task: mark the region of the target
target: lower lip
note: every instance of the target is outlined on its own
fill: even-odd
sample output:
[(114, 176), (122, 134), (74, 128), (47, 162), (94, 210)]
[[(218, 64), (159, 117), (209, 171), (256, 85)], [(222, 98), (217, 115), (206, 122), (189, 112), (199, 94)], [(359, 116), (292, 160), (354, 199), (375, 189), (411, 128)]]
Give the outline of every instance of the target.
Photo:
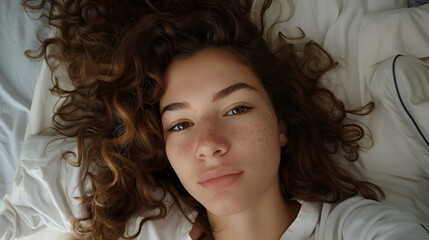
[(217, 190), (229, 187), (230, 186), (236, 182), (239, 178), (241, 176), (242, 172), (239, 172), (241, 173), (225, 175), (220, 177), (211, 179), (200, 183), (204, 188), (211, 190)]

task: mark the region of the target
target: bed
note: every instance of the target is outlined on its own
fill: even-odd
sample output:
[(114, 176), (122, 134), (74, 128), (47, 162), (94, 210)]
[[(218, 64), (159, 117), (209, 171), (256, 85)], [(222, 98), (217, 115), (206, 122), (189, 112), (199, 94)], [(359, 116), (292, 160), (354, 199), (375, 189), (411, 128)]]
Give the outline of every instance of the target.
[[(325, 75), (323, 81), (348, 107), (354, 107), (374, 101), (377, 107), (373, 113), (360, 120), (370, 128), (374, 142), (373, 147), (361, 153), (361, 160), (352, 166), (360, 170), (362, 177), (379, 185), (386, 193), (386, 202), (413, 213), (428, 230), (429, 226), (429, 14), (429, 4), (409, 8), (406, 0), (351, 1), (343, 0), (294, 0), (295, 11), (293, 17), (279, 26), (291, 35), (300, 35), (297, 25), (304, 30), (306, 37), (320, 43), (339, 63), (339, 67)], [(41, 24), (36, 21), (31, 21), (17, 1), (7, 0), (0, 3), (0, 159), (0, 198), (4, 195), (2, 216), (6, 215), (17, 220), (16, 231), (6, 236), (2, 231), (8, 223), (0, 218), (0, 239), (20, 238), (25, 239), (68, 239), (72, 227), (68, 216), (79, 214), (78, 202), (72, 198), (80, 194), (75, 188), (81, 174), (77, 168), (70, 167), (54, 157), (45, 158), (43, 153), (52, 137), (50, 133), (40, 131), (50, 126), (52, 113), (57, 98), (49, 93), (51, 73), (44, 63), (30, 61), (24, 57), (23, 51), (37, 46), (35, 31)], [(270, 9), (270, 19), (287, 18), (290, 14), (290, 1), (282, 0)], [(145, 225), (146, 230), (163, 231), (177, 222), (179, 217), (172, 215), (169, 219)], [(60, 148), (73, 150), (74, 146), (71, 140), (58, 146), (53, 145), (46, 151), (56, 151)], [(66, 78), (64, 72), (55, 73)], [(166, 236), (172, 233), (165, 231)]]
[(19, 1), (8, 0), (0, 2), (0, 160), (1, 164), (0, 173), (0, 196), (4, 196), (8, 190), (9, 186), (13, 179), (15, 170), (18, 164), (18, 160), (21, 152), (23, 142), (32, 100), (38, 76), (42, 65), (42, 61), (30, 61), (24, 55), (24, 50), (29, 49), (34, 49), (39, 45), (36, 36), (36, 32), (41, 23), (33, 20), (23, 11), (23, 7), (19, 3)]

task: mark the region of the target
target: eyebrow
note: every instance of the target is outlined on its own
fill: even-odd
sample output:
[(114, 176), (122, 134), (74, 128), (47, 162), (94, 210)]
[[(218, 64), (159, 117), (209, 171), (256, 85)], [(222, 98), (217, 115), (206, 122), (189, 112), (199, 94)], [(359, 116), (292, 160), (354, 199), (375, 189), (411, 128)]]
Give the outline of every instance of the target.
[[(241, 89), (248, 89), (256, 91), (258, 91), (256, 88), (248, 84), (244, 83), (236, 83), (224, 89), (213, 95), (212, 102), (215, 102), (228, 96), (237, 91)], [(177, 102), (168, 105), (163, 108), (161, 112), (161, 117), (167, 111), (171, 111), (178, 110), (187, 109), (191, 108), (188, 102)]]

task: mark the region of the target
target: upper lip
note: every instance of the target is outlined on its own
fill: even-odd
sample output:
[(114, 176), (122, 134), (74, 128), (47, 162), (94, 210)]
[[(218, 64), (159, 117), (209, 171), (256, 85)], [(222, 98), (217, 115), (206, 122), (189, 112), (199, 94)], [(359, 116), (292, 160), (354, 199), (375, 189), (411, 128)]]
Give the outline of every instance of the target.
[(216, 168), (212, 168), (206, 171), (199, 177), (198, 182), (201, 183), (206, 181), (212, 179), (218, 178), (226, 175), (237, 174), (241, 173), (243, 171), (236, 168), (230, 167), (214, 167)]

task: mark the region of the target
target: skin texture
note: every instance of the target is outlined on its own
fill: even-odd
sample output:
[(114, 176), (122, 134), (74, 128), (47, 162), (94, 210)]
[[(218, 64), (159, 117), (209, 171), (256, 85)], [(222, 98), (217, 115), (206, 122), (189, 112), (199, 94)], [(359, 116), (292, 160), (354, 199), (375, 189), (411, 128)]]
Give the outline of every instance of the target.
[[(199, 52), (189, 58), (177, 60), (169, 67), (165, 78), (166, 90), (160, 102), (166, 147), (166, 152), (170, 163), (187, 191), (207, 209), (210, 223), (225, 232), (229, 229), (236, 229), (230, 224), (240, 222), (242, 229), (252, 230), (264, 225), (262, 221), (271, 224), (267, 219), (276, 221), (288, 223), (285, 217), (295, 218), (294, 214), (288, 214), (288, 204), (282, 199), (278, 181), (278, 171), (280, 160), (280, 148), (288, 143), (284, 127), (278, 122), (268, 96), (258, 79), (248, 67), (240, 63), (230, 54), (220, 50), (208, 49)], [(242, 174), (231, 184), (216, 190), (208, 189), (198, 182), (200, 178), (206, 171), (226, 166)], [(241, 88), (222, 98), (213, 97), (217, 92), (237, 83), (244, 83), (254, 88)], [(182, 106), (167, 110), (163, 109), (172, 103), (180, 103)], [(276, 237), (286, 229), (284, 225), (279, 230), (274, 232)], [(232, 238), (231, 232), (227, 235)]]

